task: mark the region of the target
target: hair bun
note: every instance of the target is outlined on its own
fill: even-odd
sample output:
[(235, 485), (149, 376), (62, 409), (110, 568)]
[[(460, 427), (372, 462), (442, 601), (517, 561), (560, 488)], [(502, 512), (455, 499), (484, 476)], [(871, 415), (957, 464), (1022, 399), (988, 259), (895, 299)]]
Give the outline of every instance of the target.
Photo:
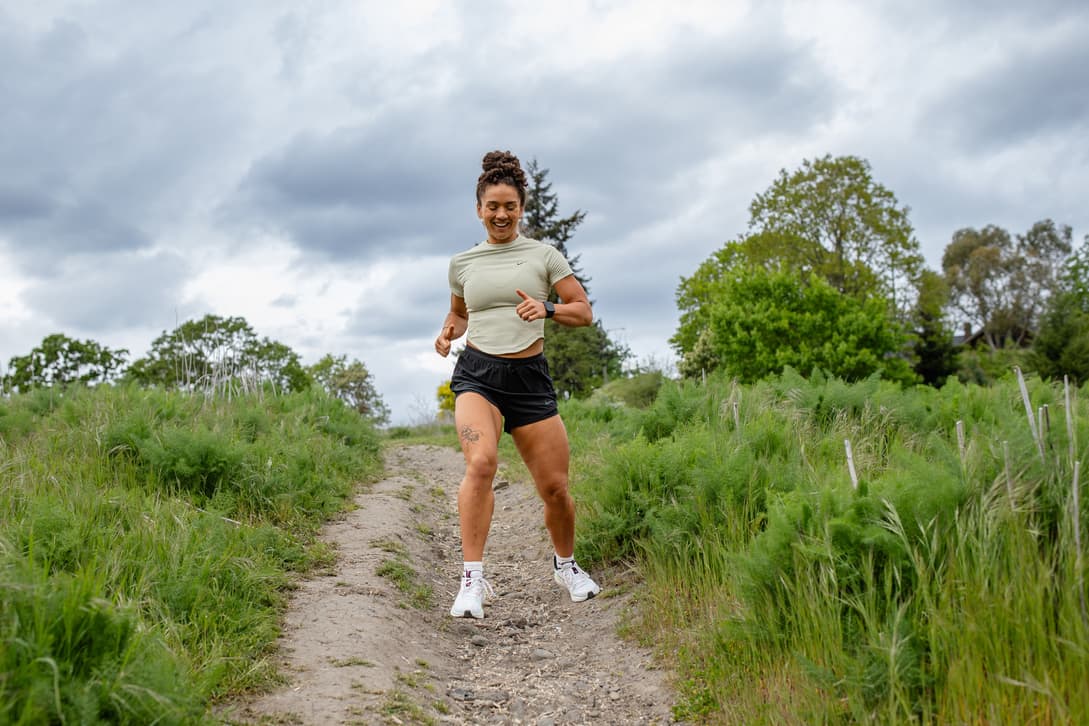
[(526, 189), (528, 185), (527, 177), (521, 167), (519, 159), (509, 151), (494, 150), (485, 154), (482, 161), (483, 171), (478, 179), (476, 195), (478, 205), (487, 186), (502, 184), (506, 184), (516, 188), (522, 205), (526, 204)]
[(520, 163), (518, 158), (509, 151), (503, 151), (495, 150), (485, 154), (482, 161), (482, 167), (483, 171), (487, 172), (492, 170), (513, 167), (520, 168)]

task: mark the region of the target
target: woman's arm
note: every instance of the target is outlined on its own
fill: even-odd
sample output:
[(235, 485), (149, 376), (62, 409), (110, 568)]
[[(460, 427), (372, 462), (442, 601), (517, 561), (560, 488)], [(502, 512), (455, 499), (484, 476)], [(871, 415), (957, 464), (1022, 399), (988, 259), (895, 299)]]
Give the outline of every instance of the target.
[(446, 316), (440, 333), (435, 342), (435, 349), (438, 354), (445, 357), (449, 354), (452, 342), (466, 333), (468, 322), (468, 312), (464, 299), (451, 293), (450, 310)]
[(556, 282), (554, 286), (558, 296), (563, 302), (555, 305), (555, 312), (554, 319), (559, 323), (570, 327), (587, 326), (593, 322), (593, 313), (587, 294), (578, 279), (572, 274)]
[[(585, 291), (574, 275), (570, 275), (556, 282), (554, 286), (559, 297), (563, 302), (555, 305), (554, 320), (566, 326), (574, 327), (590, 325), (593, 320), (592, 309)], [(529, 321), (547, 317), (544, 302), (531, 298), (521, 290), (516, 290), (517, 294), (523, 299), (516, 309), (517, 314), (524, 320)]]

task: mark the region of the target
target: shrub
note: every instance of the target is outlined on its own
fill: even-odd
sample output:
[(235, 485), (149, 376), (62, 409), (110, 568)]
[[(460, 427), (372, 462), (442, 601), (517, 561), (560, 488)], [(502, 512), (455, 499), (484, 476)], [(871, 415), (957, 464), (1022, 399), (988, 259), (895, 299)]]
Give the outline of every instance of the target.
[[(1035, 418), (1048, 406), (1052, 425), (1043, 427), (1043, 459), (1029, 430), (1018, 384), (1008, 377), (987, 388), (951, 380), (939, 390), (922, 386), (906, 388), (875, 376), (851, 383), (815, 371), (808, 379), (788, 369), (782, 375), (750, 386), (737, 386), (718, 374), (701, 383), (664, 383), (653, 406), (636, 415), (638, 435), (616, 428), (571, 427), (578, 453), (586, 444), (576, 439), (584, 430), (608, 437), (591, 485), (575, 491), (580, 498), (580, 558), (637, 561), (648, 580), (642, 610), (648, 635), (664, 650), (678, 653), (683, 699), (675, 713), (711, 717), (716, 703), (740, 722), (774, 720), (784, 713), (805, 722), (967, 722), (991, 719), (997, 702), (1009, 720), (1064, 719), (1089, 710), (1084, 681), (1089, 675), (1089, 629), (1085, 629), (1077, 584), (1085, 581), (1073, 543), (1071, 478), (1076, 457), (1085, 465), (1088, 384), (1072, 393), (1075, 442), (1068, 439), (1063, 391), (1030, 375), (1026, 382)], [(859, 485), (851, 486), (844, 441), (850, 441)], [(1011, 687), (1014, 683), (1048, 683), (1044, 691)], [(964, 426), (964, 448), (958, 443), (958, 421)], [(1082, 501), (1081, 530), (1089, 507)]]
[(378, 435), (359, 414), (317, 390), (284, 396), (255, 395), (227, 401), (163, 391), (104, 387), (72, 389), (53, 399), (38, 391), (0, 402), (0, 421), (20, 420), (20, 436), (0, 441), (5, 460), (0, 475), (0, 637), (0, 723), (200, 723), (210, 699), (269, 683), (275, 668), (267, 653), (277, 634), (287, 572), (304, 570), (325, 553), (312, 540), (323, 519), (343, 507), (356, 482), (379, 472)]
[(102, 575), (86, 571), (48, 576), (30, 562), (9, 555), (0, 561), (0, 587), (6, 594), (0, 601), (0, 635), (6, 647), (0, 650), (0, 721), (23, 723), (190, 723), (199, 719), (203, 707), (193, 692), (182, 662), (172, 654), (156, 634), (140, 626), (139, 614), (102, 599), (105, 584)]

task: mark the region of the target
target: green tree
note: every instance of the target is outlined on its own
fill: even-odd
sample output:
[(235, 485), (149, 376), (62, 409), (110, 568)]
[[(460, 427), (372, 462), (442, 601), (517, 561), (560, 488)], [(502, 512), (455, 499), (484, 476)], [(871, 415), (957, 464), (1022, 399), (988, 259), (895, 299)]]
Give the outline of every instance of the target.
[(566, 217), (560, 217), (558, 196), (551, 191), (553, 185), (548, 180), (549, 170), (540, 168), (535, 158), (527, 164), (527, 174), (529, 178), (526, 204), (522, 220), (522, 233), (529, 238), (547, 242), (555, 247), (564, 255), (578, 280), (589, 296), (588, 284), (591, 278), (585, 276), (579, 264), (581, 254), (572, 256), (567, 249), (566, 243), (572, 238), (575, 230), (585, 218), (586, 212), (578, 210)]
[(766, 191), (757, 195), (750, 206), (749, 231), (743, 247), (749, 263), (772, 269), (799, 271), (805, 277), (810, 271), (823, 276), (836, 290), (863, 300), (877, 294), (890, 300), (896, 310), (907, 310), (923, 260), (905, 205), (901, 206), (891, 191), (873, 179), (868, 161), (855, 156), (826, 157), (803, 161), (800, 168), (788, 174), (785, 169)]
[(1038, 333), (1034, 340), (1030, 361), (1040, 377), (1061, 380), (1064, 375), (1068, 375), (1080, 384), (1089, 381), (1089, 305), (1074, 292), (1064, 291), (1053, 296), (1049, 309), (1043, 315)]
[(1069, 226), (1056, 226), (1050, 219), (1035, 223), (1026, 233), (1014, 238), (1004, 229), (991, 224), (981, 229), (967, 228), (957, 231), (943, 253), (942, 268), (952, 292), (952, 305), (972, 327), (982, 331), (984, 339), (993, 351), (1008, 344), (1024, 346), (1035, 332), (1050, 295), (1057, 289), (1064, 262), (1071, 251), (1072, 232)]
[(285, 344), (266, 338), (259, 339), (250, 349), (249, 364), (260, 380), (273, 382), (278, 388), (290, 391), (301, 391), (309, 388), (313, 382), (303, 366), (298, 354)]
[(806, 282), (814, 274), (840, 293), (866, 306), (879, 299), (906, 323), (910, 322), (923, 268), (919, 246), (908, 218), (908, 207), (901, 206), (892, 192), (874, 180), (867, 161), (854, 156), (826, 157), (805, 161), (793, 172), (782, 171), (767, 190), (757, 195), (750, 206), (749, 233), (727, 243), (700, 265), (691, 277), (682, 277), (675, 296), (680, 314), (679, 328), (669, 341), (681, 356), (679, 372), (688, 377), (716, 367), (717, 347), (722, 345), (711, 326), (711, 310), (741, 270), (760, 269), (770, 273), (789, 273)]
[(583, 398), (607, 381), (621, 376), (623, 363), (630, 355), (630, 350), (625, 346), (611, 339), (599, 320), (588, 326), (573, 328), (562, 326), (549, 319), (546, 323), (547, 354), (551, 376), (558, 394), (564, 398), (574, 397)]
[[(558, 394), (564, 397), (584, 397), (608, 378), (621, 376), (623, 363), (630, 355), (628, 348), (612, 340), (600, 320), (596, 320), (588, 327), (566, 327), (549, 320), (546, 324), (545, 339), (550, 370)], [(567, 217), (560, 217), (558, 200), (548, 179), (549, 170), (540, 168), (535, 158), (527, 166), (529, 182), (525, 212), (523, 216), (523, 232), (526, 236), (555, 246), (567, 259), (575, 275), (589, 296), (589, 279), (578, 266), (580, 255), (571, 256), (566, 244), (587, 214), (579, 209)], [(549, 297), (554, 303), (559, 299), (553, 290)]]
[(710, 309), (708, 333), (704, 338), (707, 356), (717, 368), (723, 368), (743, 382), (752, 382), (779, 373), (787, 366), (803, 372), (819, 369), (846, 380), (858, 380), (877, 373), (889, 380), (910, 382), (916, 379), (903, 355), (907, 338), (883, 299), (874, 297), (864, 300), (842, 294), (821, 276), (811, 272), (808, 281), (796, 274), (752, 267), (739, 269), (724, 283)]
[[(690, 277), (682, 278), (676, 292), (677, 305), (680, 312), (679, 328), (669, 341), (683, 358), (694, 354), (702, 338), (705, 347), (709, 328), (711, 304), (722, 292), (724, 285), (734, 271), (748, 264), (758, 264), (749, 260), (744, 242), (739, 240), (728, 242), (704, 261)], [(681, 372), (685, 376), (697, 374), (707, 367), (701, 364), (691, 371), (692, 362), (685, 364), (682, 359)]]
[(259, 338), (245, 319), (240, 317), (225, 317), (209, 314), (198, 320), (186, 321), (170, 332), (165, 331), (153, 341), (150, 351), (146, 356), (133, 362), (125, 374), (140, 384), (189, 389), (220, 381), (242, 378), (259, 383), (269, 382), (288, 390), (303, 390), (311, 384), (303, 368), (298, 355), (284, 344), (265, 338)]
[(1070, 255), (1059, 278), (1058, 288), (1048, 301), (1048, 307), (1042, 317), (1038, 332), (1034, 339), (1030, 362), (1042, 378), (1060, 379), (1067, 374), (1080, 384), (1089, 381), (1089, 236), (1086, 236), (1081, 247)]
[(343, 401), (365, 417), (379, 424), (388, 422), (390, 411), (375, 387), (372, 375), (361, 360), (354, 359), (349, 362), (345, 356), (335, 356), (328, 354), (306, 370), (309, 376), (329, 394)]
[(9, 371), (4, 378), (4, 387), (19, 392), (41, 387), (66, 387), (73, 384), (93, 385), (113, 381), (124, 364), (129, 351), (122, 349), (112, 350), (92, 340), (77, 340), (61, 334), (50, 334), (27, 355), (11, 357), (8, 365)]
[(919, 292), (912, 318), (915, 330), (914, 352), (916, 360), (914, 369), (925, 384), (940, 387), (948, 377), (955, 374), (958, 368), (958, 354), (953, 342), (953, 333), (946, 321), (945, 309), (950, 293), (948, 285), (942, 276), (931, 270), (924, 270), (919, 276)]
[(1081, 246), (1072, 252), (1066, 263), (1065, 268), (1061, 281), (1065, 288), (1076, 295), (1080, 300), (1089, 301), (1089, 235), (1085, 235)]

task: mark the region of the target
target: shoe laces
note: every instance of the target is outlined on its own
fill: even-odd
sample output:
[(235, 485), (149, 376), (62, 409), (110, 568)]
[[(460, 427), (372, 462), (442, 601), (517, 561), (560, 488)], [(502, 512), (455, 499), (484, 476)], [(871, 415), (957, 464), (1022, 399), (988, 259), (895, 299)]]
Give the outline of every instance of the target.
[(477, 577), (465, 577), (463, 580), (463, 588), (467, 590), (486, 593), (488, 597), (495, 597), (494, 589), (489, 582), (482, 575)]
[(570, 582), (578, 582), (583, 581), (589, 578), (588, 574), (583, 571), (574, 561), (563, 565), (558, 570), (565, 579)]

